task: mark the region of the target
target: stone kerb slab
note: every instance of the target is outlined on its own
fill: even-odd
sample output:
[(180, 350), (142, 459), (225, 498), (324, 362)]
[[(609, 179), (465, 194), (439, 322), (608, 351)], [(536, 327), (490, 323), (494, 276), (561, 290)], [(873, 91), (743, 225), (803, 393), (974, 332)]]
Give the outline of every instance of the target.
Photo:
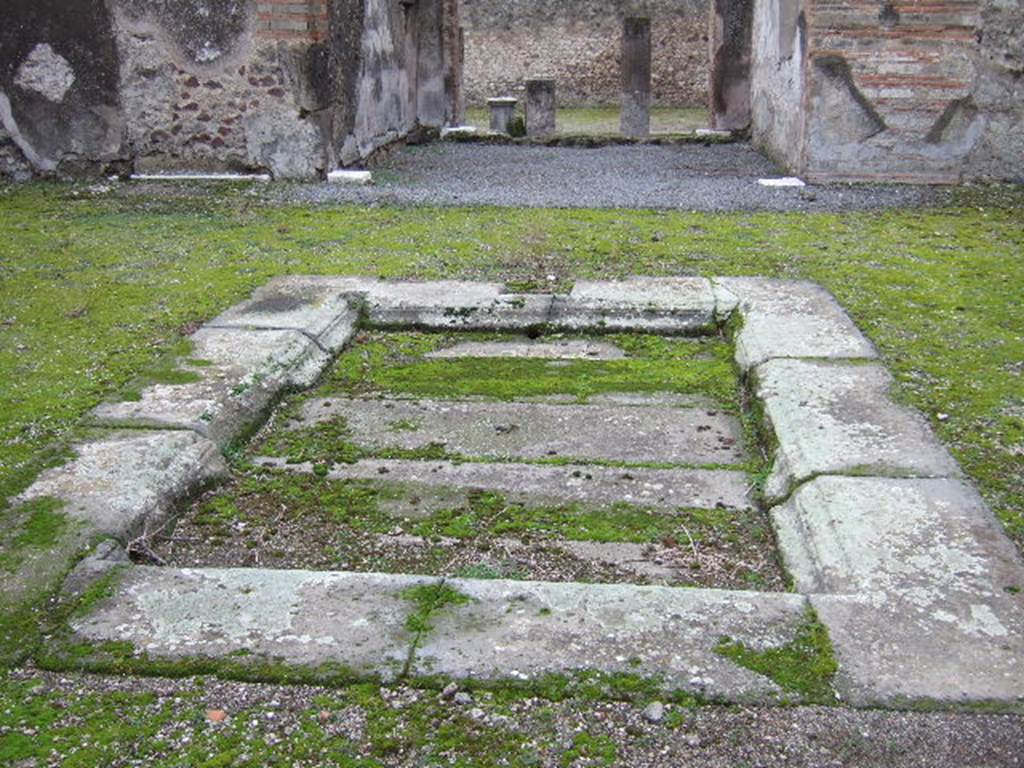
[(261, 659), (272, 658), (292, 664), (318, 666), (329, 661), (355, 672), (394, 679), (403, 668), (413, 639), (404, 622), (414, 606), (400, 596), (401, 590), (437, 580), (412, 576), (253, 569), (189, 569), (133, 567), (120, 579), (115, 600), (103, 602), (95, 612), (71, 623), (77, 637), (98, 642), (116, 638), (155, 658), (179, 658), (186, 655), (225, 659), (244, 650)]
[(250, 299), (229, 309), (206, 324), (206, 328), (239, 328), (253, 330), (292, 330), (304, 334), (326, 352), (338, 353), (350, 339), (359, 320), (358, 306), (330, 283), (287, 278), (277, 279), (255, 291)]
[(128, 431), (111, 433), (107, 438), (75, 446), (77, 457), (64, 466), (45, 471), (17, 502), (50, 496), (64, 502), (63, 512), (71, 519), (84, 523), (91, 533), (115, 538), (125, 542), (146, 531), (154, 531), (162, 525), (176, 502), (197, 488), (227, 475), (227, 469), (220, 452), (213, 443), (190, 431)]
[(873, 346), (860, 332), (832, 296), (819, 285), (807, 282), (756, 278), (715, 278), (714, 287), (720, 318), (735, 309), (743, 320), (735, 339), (737, 363), (745, 373), (772, 358), (875, 359), (877, 354)]
[(191, 429), (224, 447), (250, 425), (259, 421), (284, 389), (310, 386), (329, 361), (329, 355), (304, 334), (293, 330), (248, 330), (240, 328), (203, 328), (192, 335), (194, 359), (203, 364), (182, 363), (182, 368), (195, 374), (199, 380), (183, 384), (155, 384), (143, 389), (139, 400), (100, 404), (92, 413), (93, 422), (101, 425)]
[(680, 277), (658, 278), (635, 277), (621, 281), (578, 281), (567, 297), (559, 296), (554, 298), (551, 325), (568, 330), (601, 329), (611, 331), (693, 334), (710, 331), (716, 324), (716, 299), (710, 279), (694, 277)]
[(764, 488), (765, 497), (771, 501), (782, 500), (797, 485), (816, 476), (826, 474), (853, 474), (898, 477), (951, 477), (961, 475), (956, 462), (939, 442), (921, 415), (909, 408), (898, 405), (888, 397), (892, 379), (881, 365), (811, 360), (773, 359), (757, 367), (755, 391), (773, 428), (777, 444), (773, 468)]
[(821, 477), (801, 487), (787, 503), (771, 511), (781, 551), (799, 590), (807, 595), (830, 633), (840, 665), (837, 686), (847, 701), (861, 706), (928, 701), (952, 704), (986, 701), (1019, 706), (1024, 704), (1024, 562), (976, 491), (958, 480)]
[(421, 640), (416, 656), (416, 672), (429, 675), (530, 680), (549, 674), (564, 674), (586, 669), (658, 677), (666, 688), (730, 700), (772, 700), (782, 691), (766, 677), (737, 666), (714, 652), (722, 637), (733, 637), (753, 649), (764, 650), (792, 642), (805, 617), (806, 599), (800, 595), (625, 585), (558, 583), (497, 580), (447, 579), (445, 583), (471, 598), (469, 602), (430, 619), (435, 629)]

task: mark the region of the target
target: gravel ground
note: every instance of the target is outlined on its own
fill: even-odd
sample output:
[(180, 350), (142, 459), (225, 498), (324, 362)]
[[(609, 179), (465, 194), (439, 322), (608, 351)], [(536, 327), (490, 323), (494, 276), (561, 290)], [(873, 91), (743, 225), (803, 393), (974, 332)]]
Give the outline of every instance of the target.
[[(447, 694), (398, 686), (378, 689), (370, 686), (336, 689), (227, 682), (211, 679), (127, 678), (19, 670), (0, 680), (0, 752), (19, 766), (156, 766), (173, 765), (390, 766), (406, 768), (452, 764), (479, 766), (539, 766), (557, 768), (593, 766), (739, 768), (835, 768), (1007, 768), (1024, 765), (1024, 717), (1011, 715), (866, 711), (818, 707), (773, 708), (665, 706), (660, 720), (644, 700), (637, 703), (572, 699), (559, 702), (447, 690)], [(113, 713), (108, 720), (97, 720), (94, 707), (103, 702)]]
[(405, 204), (484, 205), (519, 207), (572, 207), (669, 209), (701, 211), (755, 210), (819, 212), (919, 206), (937, 199), (940, 193), (928, 188), (891, 185), (856, 186), (836, 185), (795, 188), (768, 188), (758, 185), (757, 179), (786, 175), (747, 144), (628, 145), (587, 148), (441, 143), (405, 148), (394, 153), (374, 170), (375, 185), (366, 187), (331, 184), (273, 185), (266, 194), (288, 202), (352, 202)]

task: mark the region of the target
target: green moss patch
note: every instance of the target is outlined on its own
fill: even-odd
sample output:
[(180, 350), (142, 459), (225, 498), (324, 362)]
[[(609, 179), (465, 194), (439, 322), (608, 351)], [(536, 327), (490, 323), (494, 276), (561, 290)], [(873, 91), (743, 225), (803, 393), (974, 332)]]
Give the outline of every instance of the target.
[(49, 547), (54, 546), (70, 525), (62, 510), (63, 504), (60, 500), (51, 498), (39, 498), (27, 502), (19, 506), (16, 511), (18, 520), (13, 531), (4, 531), (3, 539), (0, 539), (0, 571), (12, 572), (19, 566), (27, 554), (32, 551), (44, 551)]
[(674, 339), (641, 335), (613, 335), (605, 339), (626, 350), (628, 358), (615, 360), (558, 360), (511, 358), (424, 358), (425, 354), (461, 341), (508, 339), (490, 334), (373, 333), (364, 334), (358, 343), (341, 356), (323, 384), (311, 397), (328, 397), (332, 395), (359, 395), (381, 392), (437, 398), (489, 397), (497, 400), (567, 394), (584, 403), (590, 396), (605, 393), (676, 393), (707, 397), (719, 408), (736, 411), (740, 385), (734, 372), (732, 347), (718, 338)]
[(818, 620), (812, 609), (808, 608), (804, 621), (793, 640), (786, 645), (761, 651), (748, 648), (740, 642), (724, 638), (716, 648), (716, 652), (741, 666), (770, 678), (786, 691), (798, 694), (800, 701), (808, 703), (835, 703), (836, 697), (831, 684), (838, 667), (827, 630)]

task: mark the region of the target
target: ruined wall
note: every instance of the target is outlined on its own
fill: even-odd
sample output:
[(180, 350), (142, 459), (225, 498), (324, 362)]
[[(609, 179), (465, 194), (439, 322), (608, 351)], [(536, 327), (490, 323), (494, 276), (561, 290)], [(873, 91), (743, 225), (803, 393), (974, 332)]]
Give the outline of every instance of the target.
[[(787, 0), (768, 0), (759, 7), (756, 43), (754, 140), (810, 180), (901, 181), (920, 183), (954, 183), (964, 179), (1010, 179), (1024, 177), (1024, 126), (1021, 4), (1015, 0), (931, 0), (924, 2), (850, 2), (846, 0), (806, 0), (796, 13), (799, 43), (806, 24), (806, 51), (795, 47), (794, 58), (787, 65), (778, 54), (775, 36), (789, 26), (794, 9)], [(799, 126), (790, 115), (799, 114)]]
[(984, 126), (979, 138), (968, 153), (964, 167), (965, 177), (1001, 179), (1024, 183), (1024, 4), (1018, 0), (987, 0), (981, 4), (981, 38), (977, 55), (973, 98), (975, 106), (984, 116)]
[(803, 127), (804, 70), (806, 55), (806, 23), (803, 0), (762, 0), (756, 4), (753, 22), (750, 104), (751, 108), (752, 140), (782, 166), (797, 168), (802, 161)]
[(543, 76), (556, 78), (559, 104), (619, 104), (621, 83), (619, 59), (623, 19), (628, 16), (649, 16), (652, 20), (652, 86), (655, 103), (678, 105), (703, 105), (707, 102), (708, 52), (708, 21), (711, 0), (558, 0), (461, 0), (461, 15), (465, 41), (465, 94), (468, 104), (482, 105), (489, 96), (525, 94), (525, 79)]
[[(442, 12), (443, 0), (74, 0), (75, 13), (68, 14), (67, 0), (15, 0), (0, 36), (0, 123), (25, 158), (40, 172), (73, 173), (83, 167), (105, 171), (132, 163), (137, 170), (268, 170), (279, 178), (310, 178), (339, 163), (354, 163), (420, 124), (442, 125), (446, 113), (444, 25), (455, 23)], [(0, 134), (0, 173), (16, 163)]]

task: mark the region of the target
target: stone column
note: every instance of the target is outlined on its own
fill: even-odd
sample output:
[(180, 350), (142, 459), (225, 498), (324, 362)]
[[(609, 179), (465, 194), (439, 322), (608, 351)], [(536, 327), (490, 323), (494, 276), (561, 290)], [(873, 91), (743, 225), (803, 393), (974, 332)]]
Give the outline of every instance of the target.
[(554, 134), (556, 129), (556, 85), (554, 79), (533, 79), (527, 81), (526, 86), (527, 97), (526, 102), (526, 123), (527, 135), (531, 138), (545, 138)]
[(651, 23), (649, 18), (635, 17), (628, 17), (624, 21), (621, 56), (622, 62), (622, 100), (620, 125), (622, 133), (629, 138), (647, 138), (650, 134), (651, 70)]
[[(713, 11), (710, 17), (710, 63), (709, 88), (711, 128), (720, 130), (743, 131), (751, 125), (751, 67), (754, 0), (713, 0)], [(780, 3), (782, 8), (795, 4), (790, 0)]]
[(499, 97), (487, 99), (487, 102), (490, 109), (490, 131), (509, 134), (509, 126), (514, 116), (515, 110), (518, 100), (513, 97)]

